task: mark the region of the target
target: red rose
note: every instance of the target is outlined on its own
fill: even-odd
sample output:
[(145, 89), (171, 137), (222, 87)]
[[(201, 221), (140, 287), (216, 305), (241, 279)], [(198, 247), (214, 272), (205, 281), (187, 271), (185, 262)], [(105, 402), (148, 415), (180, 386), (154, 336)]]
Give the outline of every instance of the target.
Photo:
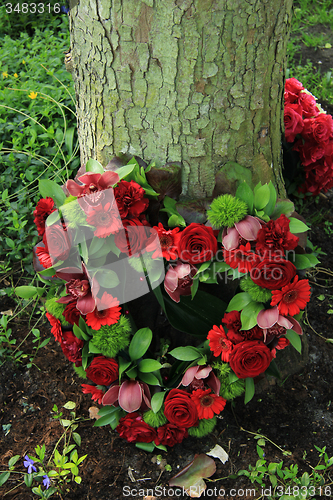
[(286, 142), (294, 142), (296, 135), (301, 133), (303, 129), (302, 108), (297, 104), (289, 104), (285, 106), (284, 113), (285, 136)]
[(275, 290), (281, 288), (289, 283), (296, 274), (296, 267), (289, 261), (280, 259), (277, 261), (273, 259), (264, 259), (251, 270), (250, 275), (253, 282), (260, 286), (271, 290)]
[(290, 220), (283, 214), (276, 220), (271, 220), (260, 229), (257, 236), (256, 251), (260, 253), (264, 253), (268, 251), (275, 253), (280, 251), (284, 254), (284, 250), (292, 250), (296, 248), (298, 244), (299, 238), (292, 234), (289, 230)]
[(144, 225), (137, 219), (129, 219), (127, 220), (123, 220), (124, 229), (115, 234), (114, 239), (115, 244), (121, 252), (126, 254), (130, 256), (140, 252), (144, 251), (147, 246), (156, 238), (156, 233), (151, 227)]
[(133, 180), (129, 181), (121, 180), (118, 185), (114, 189), (114, 193), (116, 200), (119, 212), (122, 219), (129, 217), (137, 217), (148, 208), (149, 202), (148, 198), (144, 198), (145, 192), (143, 188)]
[(45, 238), (45, 234), (44, 233), (43, 241), (45, 241), (45, 243), (40, 243), (40, 246), (36, 246), (35, 249), (35, 254), (40, 264), (46, 269), (52, 267), (52, 261), (50, 256), (48, 250)]
[(45, 231), (45, 222), (47, 218), (50, 214), (56, 210), (53, 199), (51, 197), (47, 197), (39, 200), (35, 209), (33, 213), (34, 217), (34, 222), (36, 225), (39, 236), (43, 236)]
[(325, 144), (318, 144), (317, 142), (309, 140), (304, 143), (301, 139), (293, 146), (293, 150), (299, 152), (301, 162), (304, 167), (312, 164), (324, 157), (326, 153), (326, 149)]
[(63, 315), (66, 321), (73, 325), (74, 324), (78, 325), (81, 314), (79, 310), (76, 307), (76, 301), (67, 304), (65, 310), (63, 311)]
[(76, 337), (71, 331), (64, 331), (62, 334), (62, 339), (60, 343), (63, 352), (67, 359), (72, 362), (77, 366), (82, 366), (82, 354), (81, 352), (84, 345), (84, 342)]
[(302, 84), (297, 79), (293, 78), (288, 78), (285, 83), (285, 87), (284, 98), (286, 103), (293, 103), (297, 102), (299, 95), (300, 97), (301, 90), (305, 90)]
[(306, 140), (313, 140), (319, 143), (328, 143), (333, 136), (333, 120), (332, 116), (324, 113), (320, 113), (317, 117), (304, 120), (304, 127), (302, 135)]
[(114, 358), (108, 358), (104, 356), (96, 356), (86, 370), (87, 377), (91, 380), (98, 385), (109, 385), (113, 382), (118, 379), (119, 374), (118, 365)]
[(317, 104), (315, 99), (312, 95), (305, 92), (301, 92), (299, 96), (299, 98), (298, 103), (301, 105), (303, 113), (302, 113), (304, 118), (310, 118), (318, 115), (319, 111), (317, 107)]
[(164, 407), (164, 413), (169, 422), (173, 424), (182, 428), (189, 428), (198, 425), (198, 415), (196, 407), (190, 396), (190, 394), (185, 391), (178, 389), (172, 389), (168, 394), (165, 400)]
[(235, 346), (230, 355), (229, 362), (230, 366), (237, 376), (237, 377), (241, 379), (249, 377), (255, 377), (264, 372), (268, 368), (273, 358), (270, 350), (260, 339), (255, 341), (245, 341), (240, 343)]
[(120, 419), (119, 424), (116, 428), (117, 432), (119, 433), (120, 437), (125, 439), (129, 442), (144, 442), (148, 443), (153, 441), (157, 438), (156, 430), (148, 424), (144, 422), (141, 415), (140, 416), (137, 412), (133, 412), (128, 414)]
[(62, 225), (58, 224), (54, 224), (54, 225), (46, 227), (44, 237), (46, 240), (45, 247), (46, 245), (53, 263), (57, 259), (65, 260), (68, 256), (71, 249), (71, 244), (70, 240), (69, 235)]
[(178, 248), (178, 253), (181, 260), (195, 265), (196, 264), (211, 260), (215, 255), (217, 251), (217, 241), (211, 228), (198, 223), (192, 223), (181, 232)]
[(183, 428), (180, 428), (173, 424), (167, 423), (157, 429), (157, 437), (155, 440), (155, 444), (158, 445), (162, 444), (171, 447), (178, 443), (182, 442), (184, 438), (188, 437), (187, 429)]

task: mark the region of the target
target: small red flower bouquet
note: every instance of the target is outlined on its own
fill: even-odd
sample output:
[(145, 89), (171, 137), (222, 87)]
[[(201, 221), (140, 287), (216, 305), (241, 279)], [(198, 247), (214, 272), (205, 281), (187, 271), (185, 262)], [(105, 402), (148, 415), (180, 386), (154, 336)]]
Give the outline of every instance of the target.
[[(180, 171), (178, 165), (168, 165), (159, 169), (152, 166), (140, 166), (135, 158), (126, 165), (113, 169), (112, 164), (106, 170), (95, 160), (88, 161), (84, 172), (61, 187), (52, 181), (40, 180), (41, 198), (34, 212), (36, 226), (42, 239), (35, 249), (34, 261), (41, 280), (50, 287), (45, 306), (54, 337), (79, 376), (83, 378), (82, 391), (102, 406), (95, 426), (110, 425), (123, 438), (149, 450), (175, 445), (188, 436), (202, 437), (212, 431), (227, 401), (245, 392), (245, 404), (254, 396), (254, 378), (266, 373), (276, 375), (275, 357), (291, 343), (300, 352), (302, 329), (298, 321), (310, 297), (309, 281), (304, 276), (304, 269), (315, 266), (318, 261), (314, 253), (305, 253), (298, 235), (309, 229), (293, 212), (293, 204), (288, 200), (278, 200), (272, 183), (251, 187), (245, 183), (240, 183), (235, 195), (223, 194), (208, 202), (206, 207), (199, 203), (192, 209), (178, 198), (181, 194)], [(311, 114), (315, 108), (306, 94), (300, 97), (301, 88), (295, 83), (288, 86), (290, 104), (288, 137), (294, 139), (304, 124), (295, 114), (300, 105)], [(324, 119), (322, 128), (306, 126), (307, 134), (326, 140), (325, 129), (328, 123)], [(227, 290), (233, 280), (238, 280), (238, 287), (227, 303), (220, 299), (220, 292)]]

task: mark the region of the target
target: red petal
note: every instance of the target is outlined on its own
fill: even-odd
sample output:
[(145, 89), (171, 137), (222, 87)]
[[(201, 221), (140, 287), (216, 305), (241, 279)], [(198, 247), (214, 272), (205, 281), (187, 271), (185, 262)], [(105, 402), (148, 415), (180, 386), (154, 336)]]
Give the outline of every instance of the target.
[(120, 388), (119, 393), (118, 401), (120, 406), (127, 412), (131, 413), (139, 409), (142, 403), (142, 389), (137, 381), (130, 379), (132, 380), (127, 380), (122, 383)]
[(118, 385), (111, 386), (108, 390), (104, 395), (102, 400), (102, 404), (105, 405), (114, 405), (114, 403), (118, 401), (118, 398), (120, 386), (117, 384)]

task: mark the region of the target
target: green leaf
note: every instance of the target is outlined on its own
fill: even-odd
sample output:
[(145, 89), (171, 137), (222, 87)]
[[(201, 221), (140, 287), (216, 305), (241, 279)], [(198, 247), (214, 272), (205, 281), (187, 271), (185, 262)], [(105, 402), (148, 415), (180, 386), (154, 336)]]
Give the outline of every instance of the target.
[(10, 476), (10, 472), (5, 472), (0, 474), (0, 486), (1, 486), (8, 480)]
[(314, 255), (310, 254), (295, 254), (292, 262), (293, 262), (297, 269), (301, 270), (306, 269), (313, 267), (315, 267), (319, 262), (319, 261)]
[(45, 221), (47, 226), (50, 226), (57, 222), (59, 219), (60, 221), (60, 215), (58, 210), (56, 210), (50, 214)]
[(190, 296), (182, 296), (180, 300), (180, 304), (175, 303), (164, 290), (163, 293), (167, 318), (173, 327), (181, 331), (197, 336), (206, 338), (209, 331), (214, 324), (220, 325), (226, 308), (226, 304), (218, 298), (206, 292), (198, 290), (194, 298)]
[(79, 447), (81, 444), (81, 438), (80, 434), (79, 434), (75, 432), (74, 431), (72, 435), (74, 442), (75, 440), (75, 442)]
[(152, 373), (142, 373), (140, 372), (138, 376), (144, 383), (151, 385), (160, 386), (160, 383), (157, 377)]
[(166, 392), (162, 392), (157, 392), (152, 396), (151, 401), (151, 406), (154, 413), (157, 413), (160, 409), (162, 407)]
[(246, 182), (244, 182), (239, 185), (235, 194), (235, 197), (243, 201), (248, 205), (249, 209), (249, 213), (251, 214), (253, 210), (254, 199), (254, 195), (252, 190)]
[(128, 368), (131, 365), (131, 361), (128, 361), (123, 358), (120, 355), (118, 359), (119, 369), (119, 379), (120, 379), (122, 375)]
[(89, 343), (89, 353), (94, 354), (100, 354), (102, 352), (100, 347), (96, 346), (93, 342), (93, 340), (90, 340)]
[(8, 467), (12, 467), (17, 463), (20, 458), (20, 455), (16, 455), (12, 457), (11, 457), (8, 462)]
[(241, 330), (248, 330), (254, 327), (257, 323), (257, 318), (258, 314), (264, 307), (262, 303), (256, 302), (251, 302), (245, 306), (241, 313), (241, 321), (242, 325)]
[(119, 178), (120, 180), (125, 178), (126, 176), (132, 172), (135, 167), (135, 164), (130, 164), (119, 168), (115, 171), (119, 176)]
[(187, 347), (178, 347), (169, 352), (169, 354), (173, 356), (176, 359), (183, 361), (193, 361), (203, 356), (202, 355), (195, 347), (189, 346), (185, 346)]
[(113, 412), (112, 414), (108, 414), (97, 419), (94, 424), (93, 426), (96, 427), (108, 425), (115, 420), (115, 416)]
[(267, 184), (264, 184), (257, 189), (255, 193), (254, 200), (254, 206), (257, 210), (261, 210), (265, 208), (268, 203), (270, 199), (270, 190)]
[(55, 275), (56, 271), (54, 268), (46, 268), (48, 269), (44, 269), (44, 270), (39, 272), (38, 274), (42, 276), (49, 277), (51, 277)]
[(231, 300), (225, 312), (229, 312), (235, 310), (240, 311), (245, 308), (248, 304), (252, 302), (251, 296), (247, 293), (246, 292), (243, 292), (236, 294)]
[(281, 214), (285, 214), (288, 218), (290, 215), (294, 210), (294, 204), (289, 200), (284, 200), (276, 203), (275, 207), (272, 214), (271, 215), (271, 219), (275, 220), (279, 218)]
[(38, 288), (34, 286), (20, 286), (15, 289), (15, 294), (24, 299), (29, 299), (37, 295), (38, 291)]
[(71, 127), (67, 129), (65, 135), (65, 144), (68, 152), (70, 156), (72, 156), (73, 150), (74, 135), (75, 129), (74, 127)]
[(39, 190), (43, 198), (50, 197), (54, 200), (55, 203), (58, 208), (63, 204), (66, 198), (65, 192), (63, 190), (56, 182), (46, 179), (40, 179), (39, 182)]
[(72, 401), (68, 401), (64, 406), (63, 404), (63, 408), (68, 409), (66, 410), (71, 410), (75, 409), (76, 405), (76, 403)]
[(103, 174), (104, 173), (104, 169), (102, 165), (96, 160), (93, 159), (89, 159), (86, 164), (86, 172), (91, 172)]
[(141, 442), (143, 443), (135, 443), (135, 446), (138, 448), (143, 450), (147, 452), (152, 452), (154, 450), (155, 446), (155, 444), (153, 442), (149, 443), (145, 443)]
[(305, 232), (310, 229), (305, 223), (296, 218), (292, 217), (290, 217), (290, 221), (289, 228), (290, 232), (294, 234)]
[(144, 328), (137, 331), (133, 337), (130, 344), (129, 349), (129, 355), (132, 361), (136, 360), (142, 357), (147, 351), (152, 340), (152, 331), (148, 328)]
[(244, 404), (247, 404), (253, 397), (255, 392), (254, 379), (249, 377), (245, 379), (245, 393)]
[(13, 249), (15, 248), (15, 243), (11, 238), (7, 237), (6, 238), (6, 242), (8, 246), (9, 247)]
[(299, 334), (297, 334), (294, 330), (290, 329), (289, 331), (288, 329), (285, 335), (285, 336), (290, 342), (296, 350), (300, 353), (301, 353), (302, 345), (301, 338)]
[(119, 285), (120, 281), (117, 275), (113, 270), (109, 269), (102, 269), (95, 272), (94, 277), (97, 281), (100, 286), (104, 288), (113, 288)]
[(268, 184), (269, 189), (270, 193), (270, 197), (268, 203), (265, 208), (265, 212), (269, 217), (273, 213), (276, 203), (277, 199), (277, 195), (276, 190), (271, 180)]
[(141, 373), (148, 373), (158, 370), (162, 367), (161, 363), (154, 359), (144, 359), (139, 363), (138, 367)]
[[(25, 474), (24, 477), (24, 481), (27, 487), (30, 488), (31, 488), (33, 481), (33, 475), (31, 474)], [(0, 485), (1, 487), (1, 483)]]

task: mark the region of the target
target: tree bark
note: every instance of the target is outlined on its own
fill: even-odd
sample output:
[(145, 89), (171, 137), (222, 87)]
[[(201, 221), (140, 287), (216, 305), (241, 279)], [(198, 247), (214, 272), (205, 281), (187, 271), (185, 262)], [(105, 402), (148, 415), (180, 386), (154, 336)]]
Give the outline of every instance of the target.
[(93, 157), (105, 166), (113, 156), (122, 153), (139, 156), (147, 162), (154, 161), (157, 167), (170, 161), (183, 163), (183, 193), (193, 198), (211, 197), (214, 188), (216, 172), (228, 162), (233, 161), (251, 170), (254, 183), (273, 181), (280, 195), (284, 194), (284, 185), (281, 173), (281, 145), (286, 49), (292, 0), (83, 0), (71, 9), (71, 48), (73, 64), (73, 77), (76, 91), (78, 128), (82, 163)]

